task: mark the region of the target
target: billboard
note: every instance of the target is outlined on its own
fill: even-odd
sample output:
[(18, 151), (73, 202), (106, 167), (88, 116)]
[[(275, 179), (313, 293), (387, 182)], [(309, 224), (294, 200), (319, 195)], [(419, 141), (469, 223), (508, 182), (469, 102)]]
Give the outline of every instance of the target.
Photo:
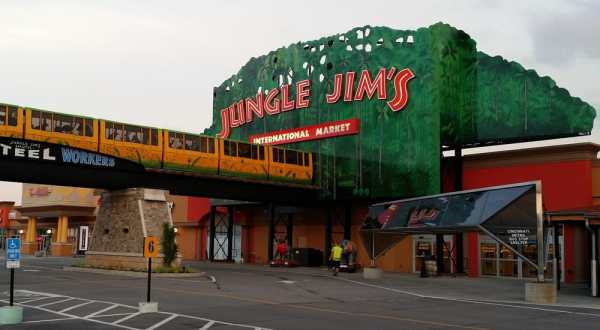
[[(589, 134), (595, 114), (594, 108), (579, 99), (572, 97), (548, 78), (497, 57), (491, 57), (477, 51), (475, 41), (466, 33), (442, 22), (429, 27), (412, 30), (400, 30), (383, 27), (363, 26), (343, 33), (305, 42), (298, 42), (252, 59), (235, 74), (213, 90), (213, 124), (204, 132), (219, 137), (265, 144), (277, 144), (312, 152), (315, 156), (315, 184), (321, 187), (324, 198), (387, 198), (434, 194), (440, 192), (440, 150), (444, 147), (461, 147), (566, 136)], [(315, 127), (328, 127), (340, 123), (355, 123), (357, 127), (325, 136), (317, 136)]]

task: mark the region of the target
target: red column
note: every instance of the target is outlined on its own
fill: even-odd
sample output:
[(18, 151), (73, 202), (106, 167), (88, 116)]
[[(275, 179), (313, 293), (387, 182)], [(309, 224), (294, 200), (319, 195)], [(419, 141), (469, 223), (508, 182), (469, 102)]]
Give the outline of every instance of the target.
[(468, 249), (467, 253), (468, 257), (468, 277), (479, 277), (479, 236), (478, 232), (469, 232), (466, 233), (468, 245)]
[(564, 260), (564, 279), (566, 283), (572, 283), (574, 280), (574, 271), (575, 267), (574, 260), (574, 252), (573, 227), (569, 224), (565, 224), (563, 228)]

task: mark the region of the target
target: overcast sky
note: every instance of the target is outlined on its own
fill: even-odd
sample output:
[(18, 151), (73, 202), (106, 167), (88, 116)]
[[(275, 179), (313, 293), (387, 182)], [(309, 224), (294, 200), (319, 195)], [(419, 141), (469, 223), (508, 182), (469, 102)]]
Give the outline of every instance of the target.
[[(567, 1), (377, 1), (259, 1), (228, 0), (212, 1), (56, 1), (1, 0), (0, 5), (0, 101), (50, 110), (199, 133), (210, 124), (212, 109), (212, 89), (240, 69), (250, 58), (298, 41), (315, 39), (365, 25), (383, 25), (400, 29), (424, 27), (442, 21), (464, 30), (476, 40), (478, 49), (492, 55), (500, 55), (553, 78), (561, 86), (600, 109), (600, 41), (600, 1), (571, 0)], [(3, 182), (0, 186), (0, 200), (20, 200), (20, 186)], [(589, 140), (600, 143), (597, 124)]]

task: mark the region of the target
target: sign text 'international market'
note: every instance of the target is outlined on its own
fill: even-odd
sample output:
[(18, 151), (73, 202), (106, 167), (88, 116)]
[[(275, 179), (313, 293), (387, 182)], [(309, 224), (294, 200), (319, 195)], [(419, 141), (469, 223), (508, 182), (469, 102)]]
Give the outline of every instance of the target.
[[(327, 103), (332, 104), (341, 101), (345, 102), (362, 101), (365, 96), (370, 100), (376, 95), (378, 100), (387, 100), (386, 104), (394, 112), (403, 109), (408, 101), (408, 92), (407, 87), (408, 81), (414, 77), (413, 72), (407, 68), (398, 71), (394, 66), (390, 69), (380, 68), (373, 80), (369, 70), (363, 70), (358, 76), (356, 72), (339, 73), (334, 75), (333, 91), (325, 96)], [(221, 131), (216, 135), (221, 138), (228, 138), (232, 129), (252, 122), (255, 116), (261, 119), (266, 115), (273, 116), (281, 113), (310, 107), (311, 85), (311, 80), (303, 80), (297, 82), (294, 87), (288, 84), (284, 84), (277, 88), (272, 89), (266, 93), (260, 92), (253, 98), (248, 97), (233, 103), (226, 108), (221, 110)], [(387, 83), (389, 79), (393, 85), (394, 94), (388, 101)], [(295, 88), (296, 98), (291, 98), (291, 88)], [(300, 133), (295, 133), (301, 141), (312, 139), (300, 137)], [(307, 129), (306, 127), (299, 130), (301, 132)], [(274, 136), (274, 132), (268, 134)]]

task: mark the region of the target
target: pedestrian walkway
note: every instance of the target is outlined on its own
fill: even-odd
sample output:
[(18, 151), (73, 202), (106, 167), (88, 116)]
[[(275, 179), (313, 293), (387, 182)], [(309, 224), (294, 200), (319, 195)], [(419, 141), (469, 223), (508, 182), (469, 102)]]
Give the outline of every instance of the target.
[[(138, 307), (105, 301), (88, 299), (26, 290), (15, 290), (15, 305), (24, 307), (24, 322), (20, 325), (37, 324), (54, 324), (68, 322), (70, 326), (76, 326), (71, 322), (79, 322), (82, 328), (89, 322), (102, 325), (102, 328), (108, 328), (136, 330), (177, 329), (198, 329), (202, 330), (211, 329), (242, 329), (267, 330), (267, 329), (250, 325), (226, 322), (188, 315), (167, 312), (149, 313), (139, 313)], [(7, 305), (9, 299), (8, 292), (3, 292), (0, 296), (0, 305)]]

